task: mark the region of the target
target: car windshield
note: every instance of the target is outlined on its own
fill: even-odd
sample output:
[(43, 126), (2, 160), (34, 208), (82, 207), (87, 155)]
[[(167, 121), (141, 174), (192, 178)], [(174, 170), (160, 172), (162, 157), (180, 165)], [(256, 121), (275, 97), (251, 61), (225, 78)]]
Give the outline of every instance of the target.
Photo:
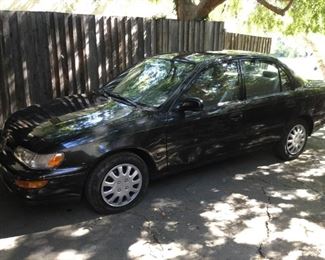
[(117, 95), (136, 103), (151, 107), (158, 107), (164, 103), (169, 98), (176, 86), (180, 84), (189, 74), (194, 68), (195, 64), (179, 60), (172, 60), (156, 58), (151, 58), (139, 64), (130, 70), (111, 92), (112, 94)]

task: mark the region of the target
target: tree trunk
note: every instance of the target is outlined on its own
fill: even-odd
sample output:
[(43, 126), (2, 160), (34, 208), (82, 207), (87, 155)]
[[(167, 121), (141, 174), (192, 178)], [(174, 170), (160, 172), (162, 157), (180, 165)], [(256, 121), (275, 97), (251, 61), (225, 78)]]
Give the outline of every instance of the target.
[(176, 9), (177, 16), (179, 20), (202, 20), (207, 19), (210, 12), (219, 5), (220, 5), (226, 1), (227, 0), (201, 0), (197, 5), (192, 1), (194, 0), (174, 0)]
[(268, 1), (264, 0), (256, 0), (257, 2), (265, 7), (276, 14), (283, 16), (285, 15), (285, 14), (290, 8), (293, 3), (293, 0), (285, 0), (288, 2), (286, 6), (284, 8), (280, 8), (276, 6), (269, 3)]

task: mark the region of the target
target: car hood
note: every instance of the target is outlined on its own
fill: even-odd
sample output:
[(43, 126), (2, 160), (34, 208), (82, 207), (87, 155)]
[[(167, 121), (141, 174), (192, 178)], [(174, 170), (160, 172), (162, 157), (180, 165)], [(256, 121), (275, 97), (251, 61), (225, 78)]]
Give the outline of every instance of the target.
[(5, 124), (3, 132), (3, 138), (7, 139), (7, 144), (14, 146), (21, 145), (34, 151), (38, 151), (46, 145), (52, 144), (56, 144), (84, 133), (108, 124), (114, 124), (124, 122), (131, 120), (133, 116), (139, 115), (141, 109), (118, 102), (108, 97), (96, 93), (92, 93), (88, 95), (77, 95), (56, 99), (48, 104), (42, 106), (34, 105), (16, 112), (10, 116)]

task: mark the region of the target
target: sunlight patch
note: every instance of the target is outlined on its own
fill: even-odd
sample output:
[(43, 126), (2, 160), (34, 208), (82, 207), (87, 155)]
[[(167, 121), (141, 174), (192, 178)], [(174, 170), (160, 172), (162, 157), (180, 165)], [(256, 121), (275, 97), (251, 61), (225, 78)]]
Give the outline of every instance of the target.
[(66, 250), (58, 254), (59, 255), (55, 258), (58, 260), (72, 260), (70, 259), (77, 260), (81, 260), (90, 259), (92, 255), (87, 253), (79, 253), (78, 251), (70, 249), (71, 250)]
[(323, 167), (319, 168), (315, 169), (315, 168), (307, 170), (298, 174), (299, 177), (320, 177), (325, 175), (325, 168), (321, 168)]
[(317, 256), (325, 258), (325, 228), (319, 225), (304, 219), (294, 218), (290, 220), (289, 228), (282, 231), (271, 233), (271, 240), (275, 240), (279, 238), (286, 241), (291, 242), (301, 242), (312, 246), (315, 256)]
[(166, 244), (152, 244), (147, 241), (143, 239), (139, 239), (138, 241), (129, 247), (128, 252), (128, 256), (131, 258), (152, 259), (156, 258), (161, 259), (172, 259), (176, 257), (184, 256), (188, 254), (188, 251), (184, 249), (182, 245), (174, 242)]
[(313, 193), (306, 189), (298, 189), (294, 191), (286, 190), (272, 191), (268, 191), (269, 194), (273, 197), (280, 198), (284, 200), (289, 200), (302, 199), (310, 201), (317, 200), (318, 198), (318, 194)]
[(19, 238), (20, 237), (12, 237), (8, 238), (0, 239), (0, 250), (9, 250), (14, 248), (17, 247), (17, 242)]
[(168, 207), (166, 208), (174, 207), (172, 208), (178, 207), (181, 203), (180, 201), (168, 199), (157, 199), (153, 204), (152, 202), (153, 207), (160, 208)]
[(244, 180), (245, 176), (245, 174), (237, 174), (232, 178), (235, 180)]
[(83, 236), (89, 233), (90, 231), (89, 229), (85, 228), (81, 227), (83, 228), (80, 228), (73, 232), (71, 234), (72, 237), (78, 237)]
[(294, 250), (290, 252), (287, 255), (282, 258), (284, 260), (293, 260), (298, 259), (303, 256), (303, 255), (301, 250)]
[(307, 217), (310, 216), (310, 213), (305, 211), (301, 211), (299, 214), (299, 216), (303, 217)]
[(314, 194), (309, 191), (305, 189), (298, 189), (297, 191), (296, 189), (295, 195), (299, 198), (301, 198), (309, 200), (316, 200), (318, 198), (317, 194)]
[(288, 208), (293, 208), (296, 206), (293, 204), (280, 203), (279, 202), (278, 207), (287, 209)]
[[(238, 193), (234, 193), (228, 197), (224, 202), (218, 202), (210, 205), (211, 209), (204, 212), (200, 214), (200, 216), (210, 221), (216, 221), (218, 222), (223, 221), (223, 225), (224, 224), (235, 221), (241, 217), (241, 216), (246, 215), (250, 213), (259, 214), (265, 214), (265, 207), (264, 203), (259, 202), (254, 199), (250, 199), (246, 196)], [(278, 212), (283, 211), (278, 208), (277, 210)]]
[(177, 228), (179, 223), (176, 221), (168, 221), (165, 226), (165, 228), (166, 230), (171, 232), (172, 231), (177, 231)]
[[(256, 217), (252, 219), (243, 222), (246, 226), (246, 228), (239, 233), (234, 236), (234, 241), (237, 243), (246, 244), (257, 245), (263, 242), (263, 240), (267, 237), (266, 228), (266, 222), (268, 221), (268, 217), (266, 216), (259, 216), (261, 217)], [(270, 224), (269, 223), (268, 228), (271, 230), (275, 230), (275, 226)]]
[(205, 213), (201, 213), (200, 216), (205, 218), (211, 221), (234, 221), (239, 217), (237, 213), (234, 210), (232, 206), (225, 203), (216, 203), (213, 208), (213, 210), (204, 212)]

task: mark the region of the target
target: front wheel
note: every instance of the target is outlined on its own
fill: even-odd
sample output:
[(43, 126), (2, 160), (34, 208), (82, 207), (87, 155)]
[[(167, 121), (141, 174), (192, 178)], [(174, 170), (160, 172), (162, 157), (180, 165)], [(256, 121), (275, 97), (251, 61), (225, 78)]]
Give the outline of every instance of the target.
[(292, 160), (298, 158), (298, 157), (303, 151), (306, 145), (308, 136), (308, 128), (306, 122), (303, 120), (295, 120), (288, 124), (288, 125), (285, 130), (281, 140), (277, 145), (276, 150), (277, 154), (281, 159), (286, 160)]
[(98, 212), (102, 214), (108, 214), (121, 212), (132, 207), (141, 200), (148, 186), (148, 171), (145, 162), (138, 156), (132, 153), (121, 153), (119, 154), (113, 155), (100, 163), (91, 174), (87, 181), (85, 189), (86, 198), (92, 207)]

